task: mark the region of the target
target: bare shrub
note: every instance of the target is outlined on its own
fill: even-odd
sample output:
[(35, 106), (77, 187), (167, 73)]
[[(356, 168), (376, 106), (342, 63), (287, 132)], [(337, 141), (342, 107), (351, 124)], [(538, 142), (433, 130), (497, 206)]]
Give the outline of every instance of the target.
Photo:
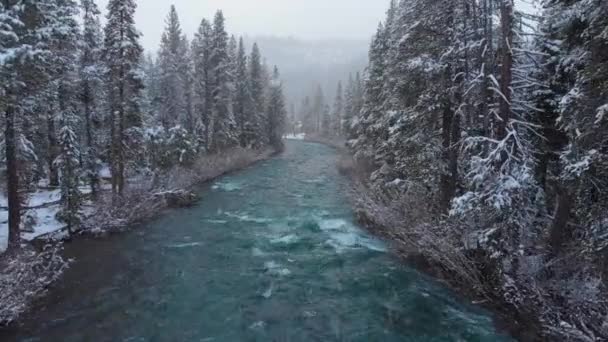
[(31, 305), (33, 301), (44, 295), (51, 284), (61, 277), (64, 271), (68, 268), (69, 263), (61, 257), (62, 244), (45, 245), (41, 253), (31, 249), (22, 249), (3, 256), (0, 265), (0, 325), (7, 325), (17, 320)]
[(114, 231), (121, 231), (134, 224), (153, 218), (168, 207), (185, 206), (190, 205), (196, 201), (196, 196), (191, 189), (198, 184), (212, 180), (229, 172), (241, 169), (261, 160), (268, 158), (274, 151), (266, 150), (256, 151), (248, 149), (237, 148), (218, 154), (201, 156), (194, 161), (190, 167), (176, 166), (166, 171), (157, 173), (153, 177), (140, 179), (136, 182), (131, 182), (123, 195), (119, 197), (106, 193), (98, 199), (95, 212), (84, 222), (83, 233), (102, 234)]

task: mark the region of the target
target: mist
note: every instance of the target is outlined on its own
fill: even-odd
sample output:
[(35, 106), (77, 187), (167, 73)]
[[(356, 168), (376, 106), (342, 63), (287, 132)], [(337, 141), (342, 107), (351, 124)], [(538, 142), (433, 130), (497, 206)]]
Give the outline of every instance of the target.
[[(227, 19), (227, 28), (230, 33), (237, 35), (294, 37), (311, 40), (326, 39), (361, 40), (369, 39), (384, 16), (389, 0), (334, 0), (330, 1), (316, 0), (261, 0), (257, 1), (245, 0), (208, 0), (204, 1), (176, 0), (170, 2), (146, 0), (139, 1), (135, 18), (137, 27), (143, 33), (142, 44), (146, 50), (157, 50), (167, 14), (172, 3), (176, 6), (184, 33), (190, 36), (194, 33), (202, 18), (212, 18), (216, 10), (222, 9)], [(101, 0), (97, 2), (104, 13), (108, 0)]]

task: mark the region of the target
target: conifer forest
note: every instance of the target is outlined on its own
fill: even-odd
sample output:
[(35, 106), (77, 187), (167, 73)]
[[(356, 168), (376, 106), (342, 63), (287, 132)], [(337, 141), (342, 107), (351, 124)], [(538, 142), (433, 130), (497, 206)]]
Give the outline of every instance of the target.
[(5, 341), (537, 341), (608, 341), (608, 8), (606, 0), (349, 0), (265, 3), (231, 0), (206, 4), (185, 0), (158, 4), (142, 0), (0, 0), (0, 340)]

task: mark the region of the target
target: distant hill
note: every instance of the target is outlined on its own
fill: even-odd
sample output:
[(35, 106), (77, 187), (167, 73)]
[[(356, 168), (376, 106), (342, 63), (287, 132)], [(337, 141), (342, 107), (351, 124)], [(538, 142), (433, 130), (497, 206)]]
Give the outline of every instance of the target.
[(362, 40), (309, 40), (287, 37), (262, 36), (260, 37), (244, 37), (249, 47), (255, 40), (259, 45), (262, 53), (267, 59), (268, 64), (276, 65), (280, 68), (285, 85), (285, 92), (288, 103), (298, 104), (304, 96), (310, 94), (315, 86), (320, 83), (327, 97), (333, 98), (338, 80), (346, 81), (350, 72), (362, 71), (366, 67), (369, 42)]

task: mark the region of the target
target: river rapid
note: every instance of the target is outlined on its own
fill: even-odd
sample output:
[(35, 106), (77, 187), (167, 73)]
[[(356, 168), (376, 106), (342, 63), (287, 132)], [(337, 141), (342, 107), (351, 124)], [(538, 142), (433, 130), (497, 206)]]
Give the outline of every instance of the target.
[(76, 260), (61, 282), (21, 325), (0, 333), (0, 341), (360, 341), (410, 341), (414, 342), (451, 341), (481, 342), (512, 341), (509, 337), (497, 332), (488, 313), (461, 300), (440, 285), (391, 257), (384, 243), (369, 235), (356, 225), (348, 198), (348, 181), (338, 174), (335, 166), (336, 152), (322, 145), (289, 140), (286, 153), (220, 179), (200, 189), (202, 200), (194, 207), (172, 211), (127, 233), (98, 240), (81, 240), (66, 246), (66, 254)]

